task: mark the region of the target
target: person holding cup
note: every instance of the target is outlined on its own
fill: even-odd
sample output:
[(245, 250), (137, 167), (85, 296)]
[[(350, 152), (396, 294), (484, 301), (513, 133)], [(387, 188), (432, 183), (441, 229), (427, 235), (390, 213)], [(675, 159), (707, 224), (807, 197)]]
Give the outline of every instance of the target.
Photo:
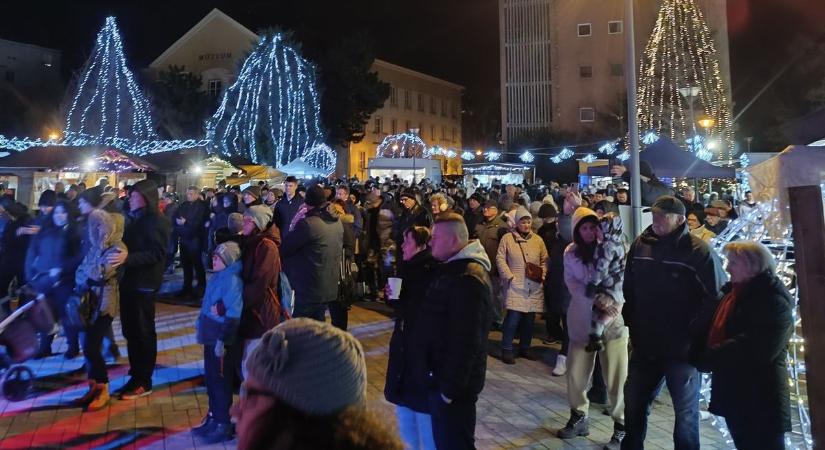
[(426, 355), (423, 350), (420, 324), (424, 317), (421, 306), (432, 277), (433, 269), (437, 263), (434, 259), (428, 245), (431, 233), (427, 227), (413, 226), (404, 231), (401, 247), (402, 261), (398, 267), (398, 277), (389, 278), (385, 291), (388, 302), (395, 309), (396, 317), (395, 327), (389, 344), (389, 356), (385, 387), (385, 398), (395, 405), (401, 437), (408, 448), (435, 449), (432, 431), (431, 419), (427, 404), (428, 381), (421, 378), (421, 374), (426, 372)]

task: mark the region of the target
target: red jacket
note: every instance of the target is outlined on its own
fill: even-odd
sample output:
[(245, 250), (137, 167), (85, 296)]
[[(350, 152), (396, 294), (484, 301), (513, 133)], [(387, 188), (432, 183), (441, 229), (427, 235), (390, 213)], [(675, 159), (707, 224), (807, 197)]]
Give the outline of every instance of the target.
[(242, 255), (243, 307), (240, 321), (239, 332), (240, 337), (244, 339), (257, 339), (280, 322), (280, 302), (278, 296), (279, 275), (281, 271), (281, 264), (279, 248), (281, 242), (279, 230), (275, 226), (271, 226), (265, 230), (255, 235), (245, 238), (243, 242)]

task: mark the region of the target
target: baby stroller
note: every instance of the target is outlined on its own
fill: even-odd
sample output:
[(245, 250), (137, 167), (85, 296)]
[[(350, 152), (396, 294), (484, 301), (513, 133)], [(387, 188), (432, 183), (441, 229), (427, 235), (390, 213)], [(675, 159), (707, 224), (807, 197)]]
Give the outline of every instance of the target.
[(27, 398), (32, 389), (35, 377), (33, 371), (23, 363), (32, 358), (40, 349), (40, 339), (56, 332), (56, 322), (52, 307), (43, 295), (39, 294), (33, 287), (38, 284), (42, 284), (37, 275), (33, 281), (17, 289), (14, 294), (0, 299), (0, 306), (8, 303), (16, 296), (22, 304), (12, 313), (0, 321), (0, 357), (0, 395), (8, 401), (19, 401)]

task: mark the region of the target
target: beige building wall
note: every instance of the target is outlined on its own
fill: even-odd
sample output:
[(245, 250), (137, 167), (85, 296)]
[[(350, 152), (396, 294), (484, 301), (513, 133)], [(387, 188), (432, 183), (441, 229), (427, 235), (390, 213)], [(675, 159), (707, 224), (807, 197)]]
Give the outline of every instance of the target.
[(170, 65), (183, 66), (186, 71), (202, 77), (204, 90), (217, 98), (235, 81), (237, 72), (242, 62), (258, 41), (257, 35), (218, 9), (213, 10), (151, 63), (149, 69), (156, 76), (159, 71), (168, 69)]
[[(626, 80), (624, 75), (626, 63), (625, 0), (500, 0), (500, 15), (507, 6), (549, 2), (549, 24), (550, 54), (546, 64), (550, 64), (551, 95), (539, 98), (537, 102), (552, 108), (551, 129), (583, 136), (600, 133), (609, 123), (605, 115), (621, 115), (626, 125), (626, 111), (622, 107), (622, 100), (626, 95)], [(503, 136), (519, 126), (519, 111), (507, 110), (505, 90), (512, 77), (507, 73), (517, 73), (518, 67), (531, 63), (508, 51), (514, 36), (519, 36), (511, 29), (530, 25), (519, 21), (506, 21), (506, 15), (500, 18), (501, 49)], [(723, 78), (730, 98), (730, 69), (725, 0), (697, 0), (715, 40)], [(636, 64), (637, 70), (660, 9), (661, 0), (635, 0)], [(580, 25), (591, 32), (588, 36), (579, 36)]]
[[(380, 60), (376, 60), (372, 67), (380, 79), (390, 85), (390, 95), (383, 106), (374, 112), (366, 126), (364, 139), (360, 142), (349, 144), (348, 161), (344, 163), (348, 168), (346, 175), (355, 176), (362, 180), (368, 175), (366, 170), (369, 160), (375, 157), (377, 147), (386, 136), (418, 128), (420, 137), (430, 146), (437, 145), (461, 153), (461, 97), (464, 87), (431, 76)], [(449, 174), (461, 174), (461, 159), (457, 157), (442, 163), (442, 173)]]

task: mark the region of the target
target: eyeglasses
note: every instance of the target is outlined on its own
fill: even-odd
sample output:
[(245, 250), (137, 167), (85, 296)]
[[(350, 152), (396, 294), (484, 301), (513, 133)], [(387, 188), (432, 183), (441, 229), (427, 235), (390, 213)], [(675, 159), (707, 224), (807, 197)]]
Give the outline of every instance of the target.
[(276, 395), (268, 391), (251, 388), (244, 384), (242, 384), (240, 388), (239, 394), (240, 400), (244, 401), (252, 397), (261, 396), (272, 398), (276, 398)]

